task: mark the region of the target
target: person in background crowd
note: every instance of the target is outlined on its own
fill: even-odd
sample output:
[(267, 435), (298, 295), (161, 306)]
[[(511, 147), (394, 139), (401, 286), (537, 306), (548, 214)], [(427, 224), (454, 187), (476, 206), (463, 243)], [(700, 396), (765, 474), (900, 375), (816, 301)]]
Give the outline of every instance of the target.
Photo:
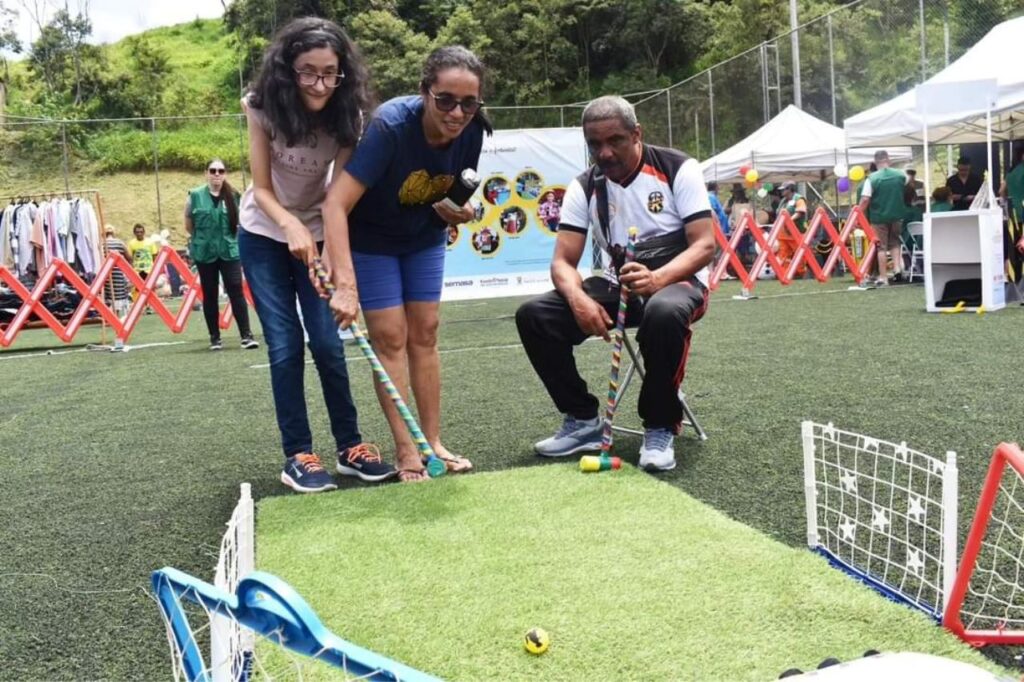
[[(806, 201), (803, 196), (796, 191), (796, 183), (792, 181), (787, 181), (781, 184), (782, 201), (779, 210), (788, 213), (801, 234), (806, 233), (806, 223), (808, 211)], [(778, 241), (779, 246), (778, 255), (780, 262), (787, 269), (799, 245), (785, 229), (779, 232)], [(800, 278), (804, 276), (806, 272), (805, 262), (802, 258), (793, 276)]]
[[(126, 245), (132, 267), (142, 280), (146, 280), (153, 266), (155, 257), (158, 251), (157, 245), (151, 240), (147, 239), (145, 226), (140, 223), (136, 223), (133, 228), (133, 239), (129, 240)], [(132, 300), (136, 300), (140, 293), (137, 289), (132, 295)], [(147, 313), (153, 312), (148, 307)]]
[(907, 247), (908, 251), (904, 254), (905, 260), (901, 261), (906, 270), (912, 266), (909, 249), (916, 240), (910, 233), (910, 224), (922, 222), (925, 208), (923, 183), (916, 180), (916, 170), (911, 167), (904, 170), (907, 180), (904, 190), (904, 196), (905, 212), (901, 227), (901, 240)]
[(1024, 144), (1018, 144), (1013, 151), (1010, 167), (1000, 188), (999, 196), (1007, 200), (1011, 219), (1016, 221), (1018, 225), (1024, 226)]
[(1013, 234), (1015, 245), (1018, 251), (1024, 255), (1024, 144), (1018, 144), (1013, 151), (1010, 169), (1000, 187), (999, 196), (1005, 199), (1008, 204), (1008, 216)]
[(216, 351), (223, 349), (219, 324), (219, 286), (222, 279), (241, 338), (241, 348), (254, 350), (260, 346), (253, 336), (249, 322), (248, 306), (244, 298), (237, 237), (239, 222), (238, 207), (239, 197), (226, 178), (226, 167), (221, 159), (213, 159), (207, 164), (206, 183), (189, 191), (185, 206), (184, 227), (189, 237), (189, 251), (198, 268), (203, 295), (203, 309), (210, 340), (209, 350)]
[(730, 232), (729, 218), (718, 196), (718, 183), (713, 181), (706, 184), (710, 204), (713, 212), (724, 235), (728, 236)]
[[(733, 183), (730, 195), (725, 207), (725, 213), (729, 216), (730, 227), (729, 234), (733, 233), (744, 219), (744, 215), (754, 215), (753, 207), (741, 183)], [(756, 256), (756, 251), (753, 238), (749, 232), (744, 232), (739, 241), (738, 248), (738, 254), (745, 267), (749, 267)]]
[(897, 275), (901, 267), (900, 238), (906, 207), (904, 200), (904, 191), (906, 184), (906, 177), (903, 172), (890, 167), (890, 161), (887, 150), (875, 151), (874, 161), (878, 170), (872, 173), (863, 184), (862, 196), (859, 205), (864, 214), (868, 217), (877, 237), (877, 275), (874, 285), (881, 287), (888, 286), (888, 261), (891, 257)]
[[(318, 18), (300, 18), (282, 28), (264, 52), (262, 63), (251, 89), (242, 102), (248, 124), (253, 182), (241, 199), (238, 239), (241, 260), (267, 344), (274, 406), (285, 460), (280, 481), (297, 492), (313, 493), (337, 488), (315, 451), (305, 402), (304, 328), (325, 401), (340, 473), (378, 482), (395, 475), (393, 467), (383, 463), (376, 446), (361, 441), (342, 343), (327, 303), (315, 289), (315, 265), (323, 244), (323, 210), (331, 167), (343, 168), (360, 136), (364, 112), (371, 111), (368, 71), (356, 45), (336, 23)], [(341, 174), (335, 171), (330, 187), (336, 184)]]
[(968, 210), (981, 188), (982, 180), (980, 176), (972, 171), (970, 160), (967, 156), (961, 156), (957, 162), (957, 173), (947, 178), (947, 185), (951, 192), (951, 197), (953, 204), (953, 211)]
[(918, 210), (923, 213), (925, 207), (925, 203), (924, 183), (916, 178), (916, 169), (909, 165), (904, 171), (907, 177), (906, 192), (906, 201), (907, 205)]
[[(105, 300), (119, 318), (124, 318), (127, 314), (130, 301), (130, 289), (128, 281), (124, 273), (118, 268), (113, 268), (109, 283), (105, 287)], [(106, 253), (118, 253), (130, 262), (127, 246), (124, 241), (118, 238), (116, 227), (108, 223), (105, 227), (105, 247)]]
[(935, 189), (932, 193), (930, 208), (930, 212), (947, 212), (952, 211), (951, 192), (948, 187), (943, 186)]

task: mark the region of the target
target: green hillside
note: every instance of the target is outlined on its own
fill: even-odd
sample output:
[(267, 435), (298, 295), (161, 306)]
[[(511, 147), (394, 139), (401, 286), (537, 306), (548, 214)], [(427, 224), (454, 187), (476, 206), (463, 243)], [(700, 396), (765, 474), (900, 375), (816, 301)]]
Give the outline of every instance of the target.
[[(204, 113), (239, 112), (238, 101), (239, 84), (237, 40), (227, 32), (221, 19), (197, 19), (191, 22), (148, 30), (140, 35), (166, 54), (172, 69), (175, 85), (188, 89), (200, 97), (212, 90), (224, 97), (226, 107)], [(107, 47), (112, 66), (126, 71), (131, 59), (131, 44), (125, 39)]]

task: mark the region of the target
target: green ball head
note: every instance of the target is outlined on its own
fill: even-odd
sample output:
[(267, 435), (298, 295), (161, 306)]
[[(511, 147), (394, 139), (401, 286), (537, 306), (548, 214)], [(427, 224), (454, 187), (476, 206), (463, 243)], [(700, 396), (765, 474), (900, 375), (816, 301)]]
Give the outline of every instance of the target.
[(435, 456), (431, 456), (425, 459), (426, 470), (430, 478), (435, 478), (444, 475), (447, 471), (447, 467), (444, 461)]

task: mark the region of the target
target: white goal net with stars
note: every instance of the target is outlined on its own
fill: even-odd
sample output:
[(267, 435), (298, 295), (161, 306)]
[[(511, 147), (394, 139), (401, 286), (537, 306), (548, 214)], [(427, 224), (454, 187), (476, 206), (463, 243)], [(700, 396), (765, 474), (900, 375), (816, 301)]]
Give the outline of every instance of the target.
[(905, 443), (893, 443), (839, 429), (830, 424), (802, 422), (802, 434), (808, 546), (839, 568), (895, 600), (906, 603), (940, 620), (952, 589), (957, 564), (957, 479), (956, 454), (948, 451), (944, 460), (909, 448)]

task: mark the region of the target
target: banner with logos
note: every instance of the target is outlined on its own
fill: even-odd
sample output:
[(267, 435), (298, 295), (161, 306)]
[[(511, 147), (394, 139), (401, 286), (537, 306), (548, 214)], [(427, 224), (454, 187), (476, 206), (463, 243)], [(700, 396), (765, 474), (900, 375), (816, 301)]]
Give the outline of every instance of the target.
[[(549, 272), (563, 195), (570, 181), (588, 166), (588, 157), (581, 128), (557, 128), (498, 131), (484, 140), (478, 171), (482, 181), (471, 201), (475, 209), (475, 218), (472, 222), (449, 228), (443, 300), (453, 300), (536, 294), (552, 289)], [(589, 243), (580, 263), (580, 270), (590, 273), (591, 249)]]

